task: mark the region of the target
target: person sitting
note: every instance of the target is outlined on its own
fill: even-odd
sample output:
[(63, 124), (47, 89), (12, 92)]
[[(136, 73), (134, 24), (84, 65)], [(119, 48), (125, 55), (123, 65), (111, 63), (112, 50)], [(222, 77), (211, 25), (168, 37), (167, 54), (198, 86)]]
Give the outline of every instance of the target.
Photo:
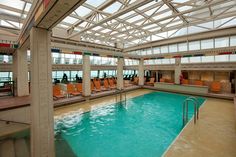
[(62, 77), (61, 83), (67, 84), (69, 82), (68, 79), (67, 75), (64, 73), (63, 75), (63, 79)]

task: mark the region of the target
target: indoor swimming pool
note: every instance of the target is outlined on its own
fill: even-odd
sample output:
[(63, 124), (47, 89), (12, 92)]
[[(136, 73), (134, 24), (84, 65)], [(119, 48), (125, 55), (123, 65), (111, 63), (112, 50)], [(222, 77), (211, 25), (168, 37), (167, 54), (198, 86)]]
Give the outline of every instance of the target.
[[(92, 109), (90, 112), (83, 113), (80, 110), (71, 112), (55, 118), (55, 130), (57, 157), (63, 156), (62, 152), (70, 156), (87, 157), (154, 157), (162, 156), (163, 154), (178, 135), (183, 128), (182, 121), (182, 106), (185, 99), (190, 96), (163, 92), (152, 92), (147, 94), (129, 99), (126, 100), (126, 106), (124, 102), (112, 104)], [(193, 105), (190, 104), (189, 111), (189, 120), (193, 115)], [(204, 98), (198, 97), (198, 100), (202, 105), (205, 100)]]

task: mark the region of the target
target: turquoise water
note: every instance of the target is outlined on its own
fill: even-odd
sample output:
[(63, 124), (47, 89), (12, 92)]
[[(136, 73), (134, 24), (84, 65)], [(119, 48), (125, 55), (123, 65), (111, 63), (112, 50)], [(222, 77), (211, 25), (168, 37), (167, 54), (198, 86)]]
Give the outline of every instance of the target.
[[(126, 108), (124, 105), (114, 104), (98, 108), (83, 114), (79, 111), (71, 113), (55, 120), (55, 127), (56, 141), (64, 141), (68, 145), (75, 156), (82, 157), (156, 157), (161, 156), (176, 137), (182, 129), (182, 102), (189, 96), (162, 92), (154, 92), (147, 94), (130, 99), (127, 100)], [(190, 105), (189, 111), (189, 120), (193, 114), (193, 105)], [(205, 99), (201, 98), (198, 98), (199, 102), (203, 103)]]

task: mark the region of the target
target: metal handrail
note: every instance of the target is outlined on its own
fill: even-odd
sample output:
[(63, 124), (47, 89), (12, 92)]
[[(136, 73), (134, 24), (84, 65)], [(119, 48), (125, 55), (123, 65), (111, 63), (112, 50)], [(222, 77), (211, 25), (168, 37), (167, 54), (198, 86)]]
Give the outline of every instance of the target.
[(191, 101), (193, 102), (194, 106), (194, 124), (196, 124), (196, 120), (198, 119), (199, 115), (199, 100), (198, 102), (197, 98), (193, 97), (189, 97), (186, 99), (185, 100), (183, 104), (183, 116), (182, 118), (183, 122), (183, 126), (185, 126), (185, 125), (188, 121), (188, 104), (189, 106), (188, 102)]
[(6, 124), (13, 123), (21, 124), (30, 125), (29, 123), (21, 122), (14, 121), (10, 120), (6, 120), (0, 119), (0, 121), (6, 122)]
[[(120, 96), (120, 105), (122, 102), (122, 95), (124, 92), (125, 96), (125, 101), (124, 99), (125, 103), (126, 106), (127, 95), (126, 97), (126, 91), (122, 89), (116, 89), (116, 95), (115, 93), (116, 97), (116, 103), (118, 99), (117, 98), (117, 94), (121, 95)], [(123, 91), (123, 92), (122, 93), (122, 91)]]

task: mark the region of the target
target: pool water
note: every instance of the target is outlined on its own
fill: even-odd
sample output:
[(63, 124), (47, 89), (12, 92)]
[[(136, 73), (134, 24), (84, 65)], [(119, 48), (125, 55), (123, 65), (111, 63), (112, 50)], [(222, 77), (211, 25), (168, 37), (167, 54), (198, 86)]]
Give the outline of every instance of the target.
[[(117, 104), (113, 104), (98, 108), (86, 113), (82, 113), (81, 111), (76, 111), (55, 120), (55, 126), (56, 142), (63, 140), (73, 152), (71, 156), (86, 157), (156, 157), (161, 156), (183, 128), (182, 123), (182, 105), (184, 101), (188, 96), (163, 92), (153, 92), (148, 94), (147, 94), (130, 99), (127, 100), (126, 105)], [(190, 105), (189, 112), (189, 120), (193, 114), (193, 105)], [(206, 99), (198, 97), (198, 101), (202, 104)], [(64, 146), (57, 145), (60, 149)]]

